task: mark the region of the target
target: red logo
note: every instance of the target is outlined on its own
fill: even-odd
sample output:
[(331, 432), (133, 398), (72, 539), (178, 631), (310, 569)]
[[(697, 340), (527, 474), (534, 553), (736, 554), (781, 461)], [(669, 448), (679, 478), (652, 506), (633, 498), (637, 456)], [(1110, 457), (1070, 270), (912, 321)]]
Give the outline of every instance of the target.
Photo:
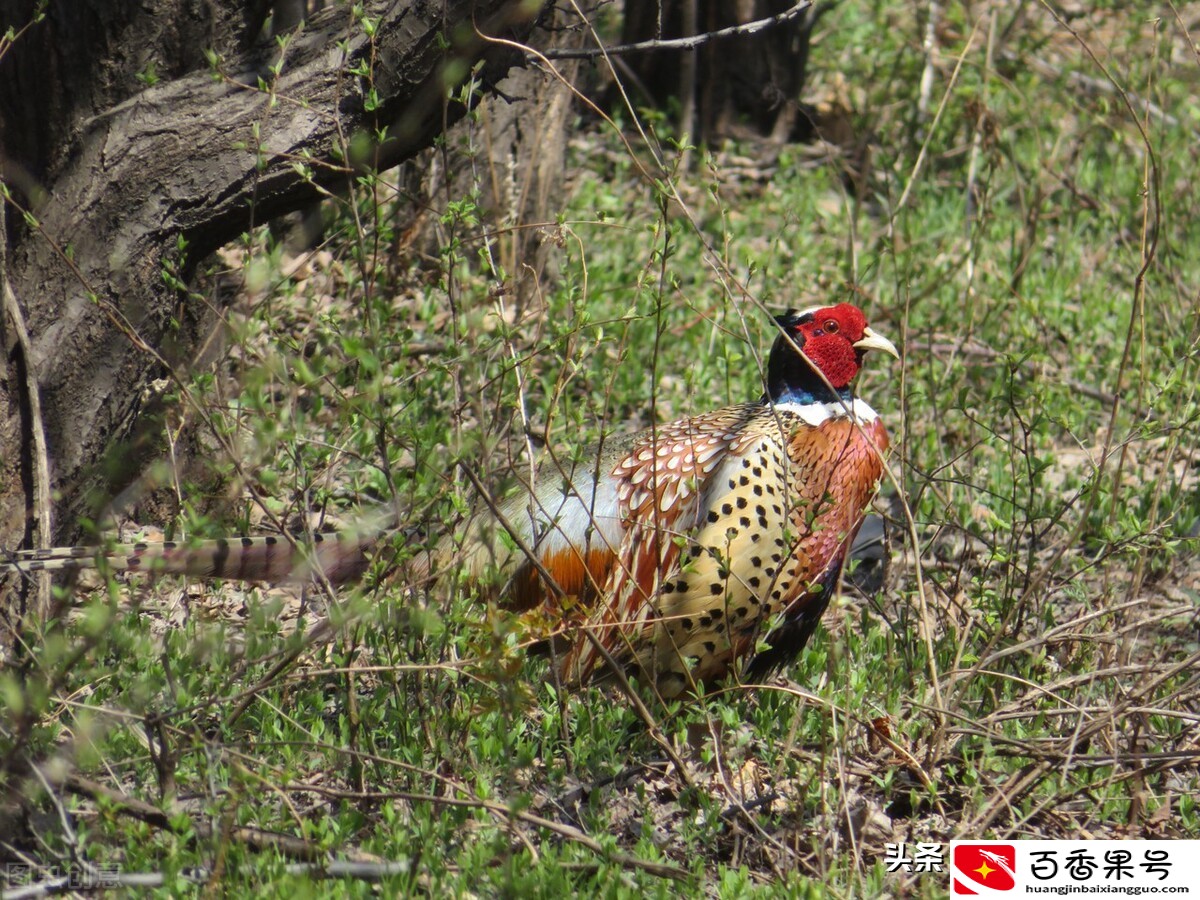
[(1011, 891), (1015, 886), (1015, 849), (1013, 845), (983, 843), (977, 844), (957, 845), (953, 848), (951, 866), (952, 893), (956, 895), (976, 895), (982, 893), (989, 894), (993, 891)]

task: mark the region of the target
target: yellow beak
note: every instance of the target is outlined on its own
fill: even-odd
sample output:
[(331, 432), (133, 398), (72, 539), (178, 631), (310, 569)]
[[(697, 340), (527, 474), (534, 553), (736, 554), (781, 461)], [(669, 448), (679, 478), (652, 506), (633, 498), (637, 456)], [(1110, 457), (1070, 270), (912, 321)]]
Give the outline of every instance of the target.
[(894, 344), (886, 338), (874, 332), (867, 326), (863, 332), (863, 338), (853, 344), (853, 347), (859, 350), (877, 350), (885, 352), (899, 360), (900, 355)]

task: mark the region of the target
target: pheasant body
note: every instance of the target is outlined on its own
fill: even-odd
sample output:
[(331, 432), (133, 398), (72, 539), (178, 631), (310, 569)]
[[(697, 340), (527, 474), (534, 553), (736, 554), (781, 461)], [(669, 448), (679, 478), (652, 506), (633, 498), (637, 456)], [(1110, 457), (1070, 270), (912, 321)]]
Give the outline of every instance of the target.
[[(779, 319), (789, 337), (779, 337), (771, 353), (767, 395), (763, 400), (680, 420), (607, 447), (588, 465), (543, 468), (532, 484), (469, 528), (464, 538), (444, 541), (436, 554), (442, 565), (486, 584), (488, 571), (509, 575), (492, 593), (519, 610), (531, 610), (557, 624), (553, 651), (561, 679), (573, 687), (604, 677), (614, 666), (642, 677), (667, 698), (736, 672), (756, 677), (794, 657), (808, 640), (837, 585), (843, 561), (881, 476), (888, 437), (875, 411), (848, 391), (864, 349), (896, 350), (867, 327), (860, 310), (845, 304)], [(755, 652), (763, 636), (769, 649)]]
[[(436, 576), (452, 573), (551, 632), (546, 639), (562, 682), (574, 687), (605, 678), (615, 669), (627, 670), (668, 698), (734, 674), (755, 678), (795, 657), (811, 635), (839, 582), (842, 565), (882, 474), (887, 435), (876, 413), (849, 390), (868, 348), (898, 355), (892, 344), (870, 330), (858, 308), (842, 304), (776, 318), (782, 330), (770, 353), (766, 394), (762, 400), (672, 422), (646, 432), (609, 441), (593, 456), (567, 466), (545, 464), (516, 493), (443, 540), (418, 566)], [(320, 535), (301, 568), (297, 548), (284, 539), (247, 539), (182, 546), (121, 546), (123, 566), (197, 575), (277, 581), (320, 570), (335, 584), (361, 574), (367, 565), (366, 540)], [(60, 568), (94, 556), (95, 549), (22, 552), (18, 564), (23, 569)]]
[[(876, 414), (859, 399), (843, 405), (746, 404), (679, 421), (643, 435), (598, 478), (584, 471), (584, 482), (546, 477), (556, 487), (511, 499), (482, 528), (501, 528), (521, 541), (498, 540), (478, 527), (466, 537), (465, 572), (482, 580), (489, 569), (515, 572), (498, 592), (519, 609), (535, 609), (561, 622), (560, 674), (568, 685), (588, 683), (612, 663), (652, 680), (661, 695), (672, 696), (730, 674), (736, 662), (751, 657), (766, 622), (782, 613), (785, 621), (766, 638), (783, 662), (802, 648), (835, 589), (841, 564), (881, 475), (887, 436)], [(534, 547), (537, 563), (523, 558), (519, 543)], [(581, 523), (591, 533), (577, 541)], [(454, 558), (445, 545), (439, 555)]]

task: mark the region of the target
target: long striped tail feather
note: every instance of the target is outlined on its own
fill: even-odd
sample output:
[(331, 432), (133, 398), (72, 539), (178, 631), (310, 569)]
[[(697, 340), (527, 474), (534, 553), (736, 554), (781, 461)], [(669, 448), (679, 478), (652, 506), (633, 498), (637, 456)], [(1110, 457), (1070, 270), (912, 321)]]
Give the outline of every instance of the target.
[(176, 542), (150, 542), (89, 547), (67, 547), (37, 550), (23, 550), (7, 553), (0, 561), (4, 568), (23, 574), (42, 572), (69, 572), (103, 567), (116, 572), (143, 572), (152, 577), (175, 575), (254, 582), (295, 584), (324, 579), (336, 587), (360, 579), (370, 565), (371, 551), (380, 541), (379, 534), (368, 536), (337, 532), (298, 537), (270, 536)]

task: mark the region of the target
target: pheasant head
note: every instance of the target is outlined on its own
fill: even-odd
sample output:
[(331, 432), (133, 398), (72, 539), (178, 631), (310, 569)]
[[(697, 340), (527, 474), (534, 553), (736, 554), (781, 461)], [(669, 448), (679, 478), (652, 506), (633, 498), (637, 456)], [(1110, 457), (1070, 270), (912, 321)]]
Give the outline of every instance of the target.
[(870, 329), (862, 311), (848, 302), (835, 305), (801, 311), (791, 310), (775, 318), (781, 330), (771, 350), (768, 364), (767, 399), (776, 403), (796, 402), (805, 403), (849, 400), (849, 386), (858, 373), (866, 350), (881, 350), (899, 359), (897, 348), (888, 340)]

